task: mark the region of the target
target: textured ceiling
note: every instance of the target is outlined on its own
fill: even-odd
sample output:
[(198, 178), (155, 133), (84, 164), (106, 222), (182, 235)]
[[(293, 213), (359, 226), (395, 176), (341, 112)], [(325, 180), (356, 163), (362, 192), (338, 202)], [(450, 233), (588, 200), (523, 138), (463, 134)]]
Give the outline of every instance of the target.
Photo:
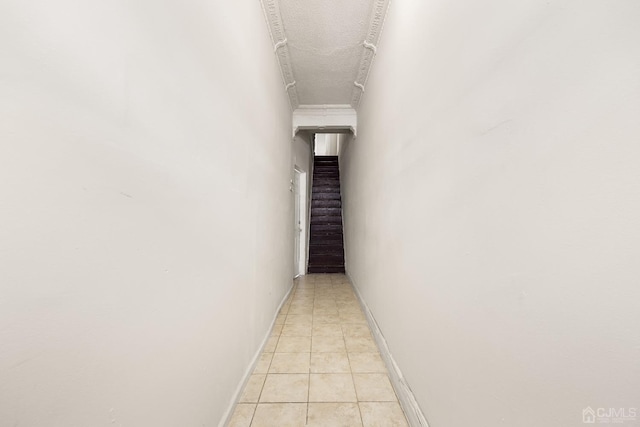
[(274, 45), (282, 70), (286, 88), (294, 109), (301, 105), (350, 105), (355, 108), (359, 101), (373, 57), (387, 6), (389, 0), (262, 0)]
[(293, 72), (297, 83), (297, 89), (300, 104), (347, 104), (351, 102), (352, 92), (367, 30), (371, 5), (371, 0), (346, 1), (342, 0), (280, 0), (280, 9), (285, 33), (287, 37)]

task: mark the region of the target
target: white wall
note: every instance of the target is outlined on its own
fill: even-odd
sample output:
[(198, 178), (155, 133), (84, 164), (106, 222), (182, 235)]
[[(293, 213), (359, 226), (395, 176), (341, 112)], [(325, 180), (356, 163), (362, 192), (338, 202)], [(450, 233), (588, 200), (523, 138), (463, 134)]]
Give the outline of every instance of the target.
[(0, 3), (0, 424), (27, 426), (217, 426), (267, 332), (277, 307), (291, 285), (292, 258), (291, 131), (290, 110), (259, 1), (248, 0), (228, 2), (122, 1), (8, 1)]
[(377, 320), (393, 354), (432, 427), (485, 426), (581, 426), (583, 407), (639, 408), (636, 423), (640, 423), (640, 199), (640, 3), (634, 0), (522, 1), (455, 2), (437, 0), (426, 2), (393, 2), (359, 113), (358, 138), (347, 145), (342, 162), (347, 268)]
[(340, 134), (315, 134), (315, 155), (320, 156), (334, 156), (338, 154), (338, 143)]

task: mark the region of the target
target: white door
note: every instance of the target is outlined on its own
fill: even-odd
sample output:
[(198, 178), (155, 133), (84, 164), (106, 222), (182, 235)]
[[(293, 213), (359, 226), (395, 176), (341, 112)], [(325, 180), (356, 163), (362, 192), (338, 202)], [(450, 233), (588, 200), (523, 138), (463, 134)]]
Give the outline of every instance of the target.
[(301, 252), (302, 216), (303, 218), (302, 211), (304, 202), (301, 198), (300, 183), (301, 172), (294, 168), (294, 213), (294, 278), (305, 273), (300, 271), (301, 257)]
[(307, 208), (307, 173), (295, 167), (294, 172), (293, 186), (294, 198), (294, 277), (306, 274), (307, 252), (308, 209)]

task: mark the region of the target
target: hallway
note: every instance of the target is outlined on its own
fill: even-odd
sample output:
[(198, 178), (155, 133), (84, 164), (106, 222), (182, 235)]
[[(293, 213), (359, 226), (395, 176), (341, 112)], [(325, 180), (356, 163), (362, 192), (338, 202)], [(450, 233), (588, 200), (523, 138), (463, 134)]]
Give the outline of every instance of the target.
[(295, 279), (292, 293), (281, 309), (269, 338), (236, 408), (229, 427), (299, 427), (304, 425), (330, 427), (401, 427), (407, 424), (368, 326), (352, 287), (344, 274), (312, 274)]
[[(334, 417), (357, 426), (407, 424), (412, 427), (583, 427), (586, 420), (626, 427), (640, 423), (640, 0), (426, 0), (248, 0), (187, 2), (175, 0), (1, 0), (0, 5), (0, 427), (226, 427), (235, 411), (234, 425), (332, 425)], [(313, 160), (318, 143), (333, 157), (330, 170)], [(605, 419), (610, 412), (627, 416), (622, 420)]]

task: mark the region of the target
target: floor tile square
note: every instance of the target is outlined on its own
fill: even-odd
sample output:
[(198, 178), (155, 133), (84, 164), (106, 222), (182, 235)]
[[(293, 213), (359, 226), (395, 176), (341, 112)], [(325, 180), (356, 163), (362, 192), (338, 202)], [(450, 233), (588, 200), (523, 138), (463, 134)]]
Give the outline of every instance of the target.
[(314, 323), (312, 330), (312, 336), (343, 336), (343, 331), (340, 324), (332, 323)]
[(345, 336), (345, 340), (346, 346), (348, 352), (378, 352), (377, 346), (375, 342), (372, 338), (368, 337), (361, 337)]
[(309, 376), (306, 374), (268, 374), (266, 378), (260, 399), (260, 403), (282, 403), (307, 402), (309, 386)]
[(265, 352), (274, 352), (275, 350), (279, 340), (279, 336), (270, 336), (267, 341), (263, 350)]
[(359, 307), (353, 305), (351, 306), (343, 307), (339, 307), (338, 311), (341, 316), (358, 316), (363, 315), (363, 314)]
[(245, 403), (253, 403), (258, 402), (265, 380), (266, 376), (265, 374), (254, 374), (250, 376), (250, 377), (238, 402)]
[(273, 403), (261, 404), (257, 404), (251, 427), (300, 427), (305, 425), (307, 412), (307, 403)]
[(271, 336), (279, 336), (283, 328), (284, 324), (284, 323), (282, 324), (275, 324), (271, 332)]
[(326, 299), (322, 300), (316, 298), (314, 302), (314, 310), (323, 310), (336, 311), (337, 313), (338, 307), (334, 299)]
[(346, 352), (345, 344), (343, 336), (312, 336), (312, 352), (332, 352), (330, 353)]
[(326, 317), (334, 317), (339, 318), (339, 314), (340, 314), (338, 310), (334, 308), (314, 308), (312, 314), (317, 317), (317, 316)]
[(368, 324), (342, 324), (341, 326), (345, 336), (354, 337), (363, 337), (372, 338), (372, 337)]
[(292, 307), (290, 310), (288, 315), (312, 315), (313, 313), (313, 308), (311, 307)]
[(352, 313), (347, 313), (345, 314), (340, 314), (340, 322), (343, 323), (349, 323), (366, 324), (366, 319), (363, 314), (359, 313), (360, 314)]
[(309, 373), (310, 365), (310, 353), (275, 353), (269, 369), (269, 373)]
[(316, 324), (323, 323), (338, 324), (341, 322), (341, 318), (338, 316), (330, 314), (318, 314), (313, 316), (313, 323)]
[(295, 337), (282, 336), (279, 340), (274, 352), (281, 353), (290, 353), (311, 352), (311, 337), (303, 337), (293, 336)]
[(352, 373), (387, 373), (386, 367), (379, 354), (380, 353), (370, 353), (349, 353), (349, 357)]
[(309, 398), (309, 402), (356, 402), (356, 394), (351, 374), (310, 374)]
[(397, 402), (360, 402), (359, 404), (364, 427), (409, 427), (404, 414), (400, 406)]
[(311, 358), (310, 373), (349, 373), (351, 372), (349, 360), (346, 353), (312, 353)]
[(362, 423), (359, 408), (357, 403), (309, 403), (308, 410), (308, 426), (319, 427), (361, 427)]
[(291, 324), (285, 324), (282, 330), (281, 336), (311, 336), (312, 326), (311, 324), (297, 323)]
[(310, 314), (289, 314), (286, 318), (284, 323), (287, 324), (309, 324), (309, 326), (312, 322), (312, 315)]
[(291, 303), (291, 308), (295, 305), (313, 305), (314, 300), (315, 296), (315, 291), (312, 289), (299, 289), (296, 293)]
[(274, 354), (270, 352), (266, 352), (261, 354), (259, 358), (253, 373), (256, 374), (265, 374), (268, 372), (269, 368), (273, 355)]
[(359, 402), (360, 401), (398, 401), (387, 374), (375, 374), (353, 374), (354, 381)]
[(240, 403), (236, 407), (228, 425), (228, 427), (250, 427), (253, 416), (256, 408), (256, 404), (247, 404)]

